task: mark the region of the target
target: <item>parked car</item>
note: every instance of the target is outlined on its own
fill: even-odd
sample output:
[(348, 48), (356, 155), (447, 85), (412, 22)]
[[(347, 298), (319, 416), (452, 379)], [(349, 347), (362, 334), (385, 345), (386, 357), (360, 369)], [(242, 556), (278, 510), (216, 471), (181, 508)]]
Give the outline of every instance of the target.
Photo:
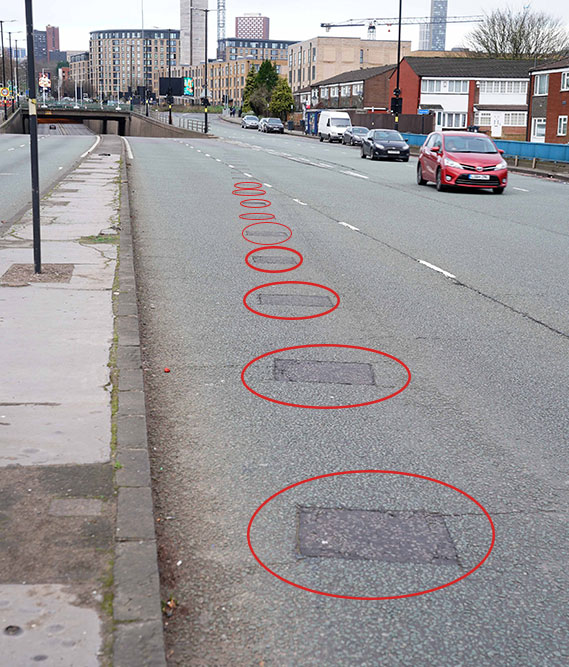
[(420, 150), (417, 168), (417, 184), (424, 185), (429, 181), (435, 182), (438, 192), (450, 186), (463, 186), (473, 188), (491, 188), (495, 194), (502, 194), (507, 184), (508, 174), (506, 161), (502, 157), (503, 151), (499, 149), (491, 138), (482, 133), (448, 131), (448, 132), (433, 132), (428, 136)]
[(355, 145), (361, 145), (364, 137), (368, 134), (369, 129), (361, 126), (354, 126), (346, 128), (342, 138), (342, 142), (344, 145), (348, 144), (352, 146)]
[(249, 115), (243, 116), (242, 120), (241, 127), (245, 129), (258, 129), (259, 121), (258, 117), (254, 115), (248, 114)]
[(361, 156), (364, 160), (369, 154), (372, 160), (381, 158), (392, 159), (399, 159), (406, 162), (409, 161), (410, 148), (406, 141), (397, 130), (386, 129), (369, 130), (368, 135), (363, 138), (361, 150)]
[(268, 119), (267, 118), (263, 118), (259, 120), (258, 127), (258, 131), (263, 131), (263, 127), (266, 123)]
[(282, 122), (279, 118), (265, 118), (263, 123), (262, 132), (271, 132), (284, 133), (284, 126)]
[(320, 141), (326, 139), (330, 142), (335, 141), (341, 142), (346, 129), (351, 127), (351, 121), (348, 113), (339, 111), (322, 111), (319, 116), (318, 121), (318, 133)]

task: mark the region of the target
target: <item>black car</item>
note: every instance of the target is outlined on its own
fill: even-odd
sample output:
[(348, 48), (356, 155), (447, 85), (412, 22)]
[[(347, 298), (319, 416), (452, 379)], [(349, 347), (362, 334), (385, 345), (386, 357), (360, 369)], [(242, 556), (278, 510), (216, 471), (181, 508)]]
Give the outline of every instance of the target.
[(410, 148), (406, 141), (397, 130), (379, 129), (371, 130), (363, 140), (361, 150), (361, 158), (365, 159), (369, 155), (372, 160), (381, 158), (392, 159), (399, 159), (406, 162), (409, 161)]
[(284, 133), (284, 126), (281, 120), (277, 118), (270, 118), (266, 119), (263, 119), (264, 121), (262, 128), (262, 132), (273, 132)]
[(342, 143), (352, 145), (361, 145), (365, 137), (369, 131), (367, 128), (360, 126), (353, 126), (347, 128), (343, 134)]

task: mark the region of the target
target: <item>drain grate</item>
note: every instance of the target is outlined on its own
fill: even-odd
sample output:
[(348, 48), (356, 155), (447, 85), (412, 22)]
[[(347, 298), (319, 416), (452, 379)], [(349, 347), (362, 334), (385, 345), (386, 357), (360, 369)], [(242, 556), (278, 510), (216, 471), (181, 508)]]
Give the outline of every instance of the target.
[(267, 256), (253, 255), (251, 258), (255, 264), (268, 264), (273, 265), (277, 264), (282, 265), (288, 265), (292, 266), (298, 264), (298, 260), (294, 257), (290, 258), (289, 257), (273, 256)]
[(290, 382), (305, 382), (359, 385), (375, 385), (373, 369), (370, 363), (344, 362), (314, 361), (307, 361), (283, 359), (274, 359), (273, 374), (275, 380)]
[(441, 565), (458, 563), (458, 556), (443, 518), (423, 511), (386, 511), (298, 507), (298, 546), (301, 555), (309, 557), (338, 558), (353, 560), (374, 560), (396, 563), (412, 563)]
[(259, 305), (275, 305), (279, 306), (284, 305), (311, 307), (332, 307), (334, 304), (328, 295), (298, 295), (276, 294), (270, 294), (259, 292), (257, 295)]

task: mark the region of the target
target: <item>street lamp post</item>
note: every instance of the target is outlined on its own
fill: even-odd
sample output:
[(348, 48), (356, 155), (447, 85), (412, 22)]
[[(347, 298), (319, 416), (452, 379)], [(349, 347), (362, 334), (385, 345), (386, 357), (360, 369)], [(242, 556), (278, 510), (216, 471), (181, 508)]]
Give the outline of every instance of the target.
[(37, 274), (41, 273), (40, 214), (39, 174), (37, 118), (37, 109), (33, 28), (32, 0), (25, 0), (27, 44), (27, 50), (29, 101), (29, 122), (31, 162), (32, 203), (33, 227), (34, 270)]
[(12, 43), (11, 39), (13, 34), (18, 34), (22, 31), (8, 31), (9, 39), (9, 47), (10, 69), (10, 85), (11, 89), (12, 97), (11, 103), (12, 113), (14, 112), (14, 79), (13, 58)]
[(134, 44), (131, 44), (130, 47), (130, 102), (130, 111), (134, 110), (133, 109), (133, 81), (134, 59)]
[(208, 90), (207, 86), (208, 82), (208, 13), (218, 11), (217, 9), (197, 8), (192, 7), (190, 11), (203, 11), (205, 15), (205, 51), (204, 74), (204, 133), (208, 134), (208, 106), (209, 102), (208, 97)]
[[(6, 87), (6, 74), (5, 61), (4, 42), (4, 38), (3, 27), (4, 23), (8, 23), (15, 22), (15, 20), (0, 20), (0, 40), (2, 56), (2, 85)], [(6, 101), (4, 101), (4, 117), (6, 121), (8, 117)]]
[(168, 45), (166, 50), (166, 54), (168, 59), (168, 96), (167, 94), (169, 109), (169, 125), (173, 125), (172, 110), (172, 104), (173, 98), (172, 94), (171, 71), (171, 29), (168, 29)]
[(16, 63), (15, 76), (16, 101), (17, 108), (19, 106), (19, 74), (18, 45), (18, 40), (15, 40), (15, 59)]
[(398, 130), (399, 126), (399, 116), (402, 110), (402, 103), (400, 85), (400, 73), (401, 51), (401, 39), (402, 17), (402, 0), (399, 0), (398, 36), (397, 59), (396, 82), (396, 87), (394, 91), (395, 99), (395, 129)]

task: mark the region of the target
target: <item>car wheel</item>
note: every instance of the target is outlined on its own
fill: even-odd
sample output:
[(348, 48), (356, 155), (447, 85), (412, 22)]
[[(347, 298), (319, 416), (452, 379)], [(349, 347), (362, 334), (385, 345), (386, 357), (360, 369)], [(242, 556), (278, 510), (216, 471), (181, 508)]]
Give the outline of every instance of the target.
[(440, 168), (438, 168), (436, 174), (436, 187), (437, 191), (441, 192), (445, 190), (445, 186), (442, 181), (442, 173)]
[(498, 188), (493, 188), (493, 193), (496, 194), (503, 194), (505, 189), (504, 187), (496, 187)]
[(322, 142), (323, 142), (323, 138), (322, 134), (319, 133), (319, 141)]
[(422, 166), (419, 160), (417, 168), (417, 184), (421, 186), (426, 185), (427, 181), (423, 178), (422, 167)]
[(362, 146), (361, 153), (361, 158), (364, 159), (366, 158), (366, 155), (363, 147)]

